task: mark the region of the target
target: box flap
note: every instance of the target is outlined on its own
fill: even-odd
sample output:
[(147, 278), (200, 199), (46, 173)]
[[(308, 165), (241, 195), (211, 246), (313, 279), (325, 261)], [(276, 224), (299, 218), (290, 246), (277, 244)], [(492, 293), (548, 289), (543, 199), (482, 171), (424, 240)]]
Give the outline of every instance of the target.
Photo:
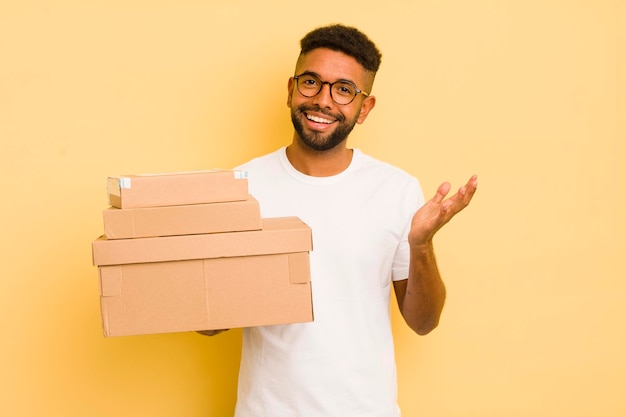
[(119, 296), (122, 292), (122, 270), (120, 266), (109, 266), (105, 267), (99, 268), (99, 276), (101, 291), (101, 296), (106, 297)]
[(299, 253), (295, 253), (289, 254), (288, 261), (289, 265), (289, 282), (292, 284), (305, 284), (310, 282), (310, 269), (309, 256), (308, 252), (303, 252)]

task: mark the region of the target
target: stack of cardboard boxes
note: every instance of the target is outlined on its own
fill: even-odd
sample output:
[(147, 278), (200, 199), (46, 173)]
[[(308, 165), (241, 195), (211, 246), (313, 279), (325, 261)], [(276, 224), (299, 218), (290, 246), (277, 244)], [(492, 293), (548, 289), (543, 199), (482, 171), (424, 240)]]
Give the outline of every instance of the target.
[(103, 212), (105, 234), (92, 243), (93, 263), (98, 267), (101, 295), (101, 311), (105, 336), (114, 336), (221, 329), (313, 321), (310, 280), (309, 252), (312, 248), (311, 229), (297, 217), (261, 218), (259, 202), (249, 192), (246, 172), (212, 170), (152, 175), (136, 175), (108, 178), (107, 187), (110, 207)]

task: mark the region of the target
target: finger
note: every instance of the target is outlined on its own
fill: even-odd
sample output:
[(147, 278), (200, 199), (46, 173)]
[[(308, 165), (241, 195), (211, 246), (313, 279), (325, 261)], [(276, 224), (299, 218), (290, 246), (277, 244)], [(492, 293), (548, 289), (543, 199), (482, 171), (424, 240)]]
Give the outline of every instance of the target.
[(449, 202), (449, 206), (446, 211), (456, 214), (468, 206), (471, 201), (476, 190), (476, 188), (464, 186), (459, 189), (458, 193), (449, 199), (443, 202), (444, 205)]
[(477, 188), (478, 184), (478, 182), (477, 175), (473, 175), (469, 180), (465, 186), (465, 189), (473, 194)]
[(476, 174), (470, 178), (470, 179), (467, 184), (462, 188), (464, 188), (463, 195), (463, 199), (466, 205), (470, 202), (473, 196), (477, 189), (478, 182)]
[(465, 186), (460, 187), (457, 192), (449, 198), (445, 200), (441, 203), (442, 212), (452, 213), (454, 214), (460, 211), (468, 205), (471, 200), (473, 195), (476, 189), (467, 185), (463, 185)]
[(451, 188), (451, 187), (450, 183), (446, 182), (444, 182), (439, 186), (435, 195), (433, 198), (433, 201), (438, 204), (440, 204), (449, 192)]
[(456, 195), (451, 198), (456, 199), (460, 197), (463, 201), (469, 201), (475, 192), (477, 188), (477, 177), (475, 174), (466, 184), (459, 189)]

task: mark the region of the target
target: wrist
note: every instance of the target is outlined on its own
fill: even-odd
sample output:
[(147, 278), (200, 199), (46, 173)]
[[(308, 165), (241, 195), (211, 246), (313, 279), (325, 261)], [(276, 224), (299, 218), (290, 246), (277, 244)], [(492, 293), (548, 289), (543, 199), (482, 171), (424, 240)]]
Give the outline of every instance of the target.
[(433, 252), (434, 249), (432, 240), (427, 241), (418, 243), (413, 243), (410, 245), (410, 249), (411, 253), (418, 255), (421, 254), (427, 254)]

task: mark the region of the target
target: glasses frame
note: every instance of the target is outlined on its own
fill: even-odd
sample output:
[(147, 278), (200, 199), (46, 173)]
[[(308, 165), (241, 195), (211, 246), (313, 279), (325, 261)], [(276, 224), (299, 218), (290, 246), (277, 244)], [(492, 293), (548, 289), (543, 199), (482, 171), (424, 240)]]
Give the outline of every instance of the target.
[[(305, 72), (298, 75), (294, 75), (293, 77), (296, 82), (296, 88), (299, 93), (303, 96), (308, 98), (312, 98), (318, 95), (322, 90), (325, 84), (329, 84), (329, 92), (332, 99), (337, 105), (347, 105), (353, 102), (356, 97), (360, 94), (364, 94), (367, 98), (370, 95), (357, 87), (353, 82), (344, 80), (339, 80), (334, 82), (322, 81), (318, 75), (314, 73), (310, 72)], [(349, 102), (345, 103), (341, 103), (337, 102), (332, 93), (333, 89), (333, 85), (337, 83), (349, 84), (353, 86), (355, 90), (355, 94)], [(311, 76), (319, 80), (320, 84), (319, 90), (313, 95), (307, 95), (303, 93), (300, 89), (298, 79), (305, 75)]]

